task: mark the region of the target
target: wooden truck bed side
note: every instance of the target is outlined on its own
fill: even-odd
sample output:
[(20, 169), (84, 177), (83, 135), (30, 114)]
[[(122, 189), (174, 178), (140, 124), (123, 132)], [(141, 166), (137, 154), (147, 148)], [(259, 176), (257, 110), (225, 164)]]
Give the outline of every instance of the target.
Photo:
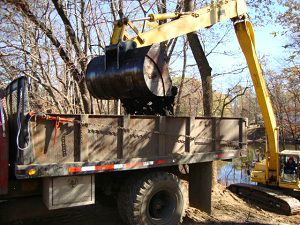
[[(194, 163), (210, 161), (217, 159), (231, 159), (239, 156), (243, 150), (246, 150), (246, 131), (247, 121), (242, 118), (206, 118), (147, 116), (124, 116), (90, 115), (50, 115), (47, 120), (47, 116), (35, 116), (30, 119), (31, 141), (29, 146), (21, 152), (23, 161), (16, 166), (16, 174), (18, 178), (57, 176), (94, 173), (108, 171), (136, 169), (152, 167)], [(50, 116), (56, 120), (49, 120)]]

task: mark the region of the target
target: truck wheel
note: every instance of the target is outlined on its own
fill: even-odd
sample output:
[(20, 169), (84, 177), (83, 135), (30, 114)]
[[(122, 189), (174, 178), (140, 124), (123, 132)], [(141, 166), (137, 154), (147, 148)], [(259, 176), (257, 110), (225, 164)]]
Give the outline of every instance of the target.
[(186, 186), (173, 174), (165, 172), (154, 172), (140, 178), (128, 181), (120, 191), (118, 199), (118, 206), (121, 217), (128, 225), (175, 225), (182, 221), (188, 202), (188, 192)]

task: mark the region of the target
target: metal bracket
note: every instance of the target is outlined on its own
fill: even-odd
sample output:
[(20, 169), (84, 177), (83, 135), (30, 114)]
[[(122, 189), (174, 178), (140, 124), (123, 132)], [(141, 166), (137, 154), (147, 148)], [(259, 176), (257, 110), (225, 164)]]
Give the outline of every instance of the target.
[(105, 52), (104, 63), (104, 67), (105, 71), (107, 69), (108, 57), (108, 56), (112, 56), (108, 58), (112, 59), (115, 57), (116, 59), (117, 69), (119, 69), (119, 61), (120, 45), (118, 44), (113, 44), (115, 45), (110, 45), (105, 47)]
[(127, 23), (134, 32), (136, 33), (138, 41), (141, 43), (139, 44), (144, 44), (145, 42), (145, 40), (140, 36), (140, 32), (138, 30), (131, 21), (127, 21)]

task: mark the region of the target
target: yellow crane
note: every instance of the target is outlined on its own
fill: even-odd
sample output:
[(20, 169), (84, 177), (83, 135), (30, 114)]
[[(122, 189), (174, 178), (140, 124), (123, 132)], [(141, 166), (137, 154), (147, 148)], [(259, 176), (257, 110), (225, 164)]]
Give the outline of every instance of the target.
[[(146, 94), (136, 91), (134, 93), (123, 89), (130, 89), (131, 85), (135, 87), (140, 84), (140, 77), (132, 78), (129, 73), (123, 72), (132, 66), (133, 61), (128, 61), (127, 68), (120, 72), (115, 69), (119, 69), (120, 51), (127, 51), (127, 49), (133, 49), (132, 57), (138, 58), (138, 50), (143, 51), (146, 47), (172, 39), (198, 30), (202, 28), (208, 28), (219, 22), (230, 19), (232, 20), (238, 41), (246, 59), (256, 93), (263, 118), (267, 137), (267, 146), (264, 160), (256, 164), (251, 174), (251, 180), (260, 186), (242, 184), (233, 185), (229, 188), (237, 193), (253, 199), (262, 203), (271, 204), (270, 207), (276, 208), (288, 214), (296, 213), (300, 208), (300, 204), (298, 200), (289, 196), (297, 193), (300, 189), (299, 175), (296, 170), (294, 174), (286, 174), (284, 169), (287, 159), (292, 157), (298, 164), (300, 154), (296, 151), (286, 151), (279, 152), (279, 146), (278, 129), (271, 101), (260, 64), (256, 52), (255, 39), (253, 27), (248, 17), (246, 4), (244, 0), (225, 0), (223, 1), (212, 2), (209, 6), (192, 12), (155, 14), (148, 15), (148, 17), (131, 21), (127, 18), (123, 18), (115, 22), (113, 33), (111, 39), (111, 45), (106, 48), (106, 55), (103, 61), (104, 67), (103, 74), (97, 75), (94, 71), (92, 66), (88, 67), (87, 80), (87, 85), (92, 95), (109, 99), (118, 98)], [(153, 69), (162, 70), (160, 76), (153, 87), (153, 79), (149, 84), (146, 91), (150, 90), (148, 97), (154, 95), (161, 97), (171, 97), (175, 95), (171, 90), (170, 82), (165, 75), (165, 65), (159, 66), (159, 59), (150, 59), (157, 64)], [(141, 32), (134, 26), (134, 22), (144, 20), (151, 21), (170, 20), (145, 32)], [(98, 89), (94, 86), (98, 79), (100, 79), (105, 85)], [(126, 88), (121, 88), (117, 81), (123, 77), (123, 82)], [(127, 28), (130, 27), (134, 35), (130, 36)], [(117, 90), (118, 95), (110, 93), (112, 89)], [(281, 188), (279, 192), (269, 188), (270, 187)], [(286, 189), (289, 193), (286, 195), (281, 195)], [(134, 74), (136, 70), (131, 68), (131, 74)], [(148, 49), (144, 52), (144, 56), (148, 54)], [(108, 76), (115, 82), (109, 82)], [(99, 69), (95, 63), (95, 68)]]
[[(258, 186), (242, 184), (234, 184), (229, 187), (233, 192), (258, 202), (273, 210), (289, 215), (298, 213), (300, 209), (299, 195), (300, 187), (299, 175), (300, 151), (289, 150), (279, 151), (279, 127), (277, 126), (275, 113), (274, 113), (269, 93), (266, 85), (261, 67), (256, 53), (254, 32), (251, 24), (248, 20), (243, 23), (236, 23), (235, 28), (237, 37), (247, 62), (259, 104), (263, 119), (267, 138), (265, 156), (263, 160), (256, 163), (251, 173), (251, 181), (256, 182)], [(293, 160), (294, 165), (290, 165), (294, 168), (287, 169), (289, 160)]]

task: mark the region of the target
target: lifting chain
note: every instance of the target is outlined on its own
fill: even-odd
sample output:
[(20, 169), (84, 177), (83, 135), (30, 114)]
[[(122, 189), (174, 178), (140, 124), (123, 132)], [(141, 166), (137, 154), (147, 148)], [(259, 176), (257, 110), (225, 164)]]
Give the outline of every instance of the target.
[[(117, 126), (100, 124), (89, 124), (91, 125), (89, 126), (101, 128), (99, 129), (94, 129), (89, 127), (88, 132), (93, 133), (108, 135), (117, 136), (118, 130), (123, 130), (124, 133), (128, 133), (130, 138), (150, 139), (153, 135), (163, 135), (171, 137), (177, 138), (176, 142), (179, 143), (185, 143), (187, 138), (188, 139), (195, 142), (195, 145), (200, 145), (204, 143), (209, 143), (215, 141), (220, 141), (223, 146), (227, 146), (230, 147), (235, 146), (241, 144), (245, 145), (246, 143), (244, 142), (228, 140), (223, 139), (219, 139), (200, 137), (194, 137), (189, 135), (177, 134), (172, 134), (164, 132), (163, 133), (156, 130), (148, 130), (142, 129), (126, 128), (121, 126)], [(102, 130), (104, 129), (112, 129), (116, 131), (114, 131)], [(198, 141), (202, 139), (202, 142)], [(139, 134), (142, 133), (144, 134)]]
[[(104, 135), (117, 136), (119, 130), (123, 131), (123, 132), (128, 134), (130, 138), (145, 139), (150, 139), (154, 135), (164, 135), (170, 137), (176, 138), (176, 142), (179, 143), (184, 144), (187, 140), (194, 141), (195, 145), (207, 144), (215, 141), (219, 141), (223, 146), (235, 147), (241, 144), (243, 145), (247, 144), (244, 142), (236, 141), (221, 139), (210, 138), (204, 137), (197, 137), (188, 135), (178, 134), (173, 134), (164, 132), (160, 132), (156, 130), (135, 129), (133, 128), (126, 128), (123, 126), (119, 126), (89, 123), (83, 123), (79, 120), (67, 120), (63, 121), (60, 117), (60, 122), (69, 123), (79, 124), (81, 126), (88, 126), (88, 133), (91, 133), (99, 135)], [(45, 116), (41, 117), (45, 119)], [(93, 129), (97, 127), (99, 129)], [(80, 139), (83, 137), (80, 135)]]

